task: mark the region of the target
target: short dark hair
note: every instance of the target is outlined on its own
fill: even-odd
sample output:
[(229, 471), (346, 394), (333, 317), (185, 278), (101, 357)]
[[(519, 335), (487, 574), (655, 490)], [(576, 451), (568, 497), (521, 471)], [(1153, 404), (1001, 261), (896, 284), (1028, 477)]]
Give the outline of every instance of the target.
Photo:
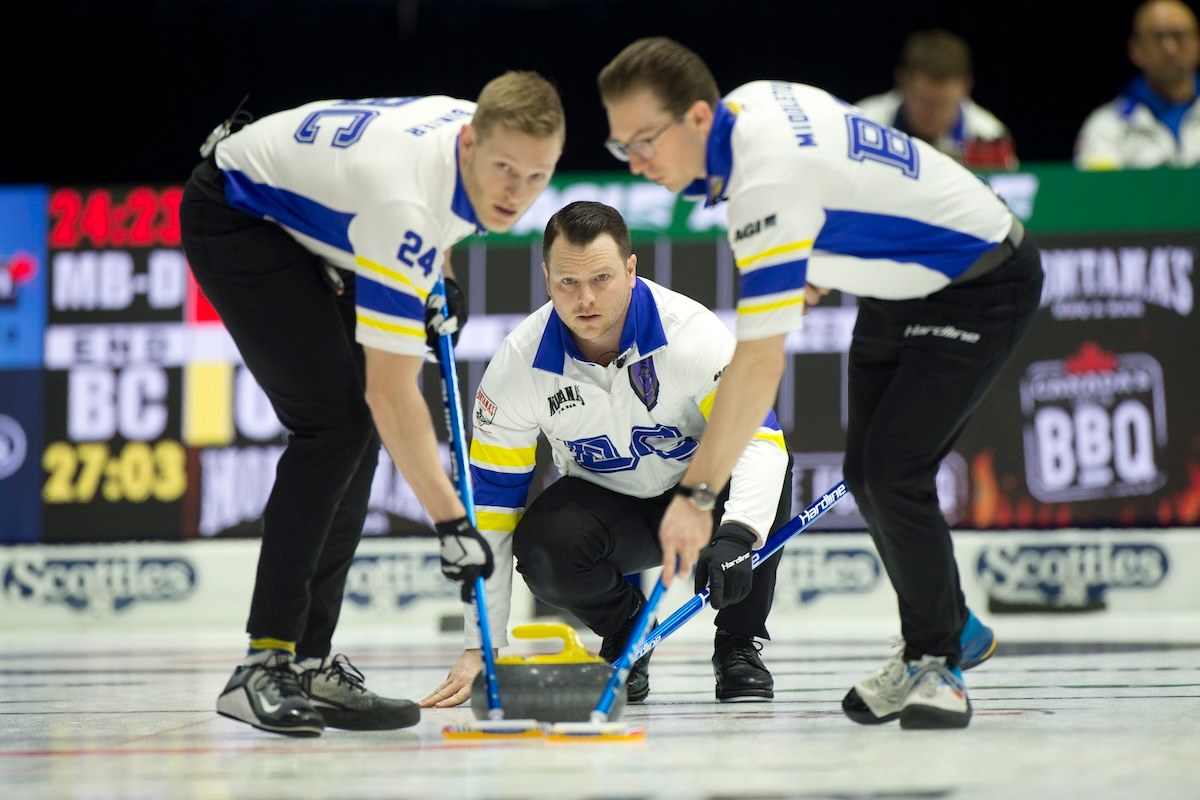
[(543, 239), (543, 256), (547, 256), (560, 234), (569, 244), (580, 247), (589, 245), (602, 235), (607, 234), (613, 239), (623, 260), (628, 260), (632, 250), (631, 240), (628, 228), (622, 216), (616, 209), (596, 201), (575, 201), (557, 211), (547, 222)]
[(716, 81), (706, 64), (696, 53), (674, 40), (664, 37), (650, 37), (640, 39), (627, 46), (602, 69), (598, 77), (599, 90), (603, 101), (618, 101), (638, 90), (645, 88), (651, 90), (671, 115), (679, 119), (698, 100), (704, 101), (711, 107), (715, 107), (720, 95)]
[(942, 28), (915, 31), (905, 40), (898, 65), (900, 69), (924, 74), (936, 80), (955, 79), (971, 80), (973, 76), (972, 60), (968, 43), (961, 37)]

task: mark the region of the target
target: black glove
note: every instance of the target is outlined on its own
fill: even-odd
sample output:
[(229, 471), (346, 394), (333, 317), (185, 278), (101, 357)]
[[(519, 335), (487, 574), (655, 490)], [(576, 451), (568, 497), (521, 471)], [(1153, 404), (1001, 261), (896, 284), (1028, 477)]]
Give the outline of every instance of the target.
[[(438, 353), (438, 340), (440, 335), (447, 334), (451, 335), (453, 344), (457, 345), (461, 332), (467, 321), (468, 311), (465, 297), (457, 283), (451, 277), (444, 277), (445, 299), (438, 293), (431, 293), (427, 299), (425, 311), (425, 323), (427, 331), (427, 343), (434, 352)], [(448, 307), (448, 317), (442, 313), (443, 306)]]
[(450, 580), (460, 584), (463, 602), (469, 602), (477, 577), (482, 576), (485, 580), (493, 574), (494, 562), (490, 546), (467, 518), (463, 518), (434, 524), (440, 540), (441, 572)]
[(745, 598), (751, 590), (753, 576), (751, 550), (758, 538), (749, 530), (738, 523), (725, 523), (719, 527), (710, 545), (702, 551), (697, 561), (695, 573), (695, 590), (698, 594), (707, 583), (710, 590), (710, 602), (713, 608), (718, 609), (734, 604)]

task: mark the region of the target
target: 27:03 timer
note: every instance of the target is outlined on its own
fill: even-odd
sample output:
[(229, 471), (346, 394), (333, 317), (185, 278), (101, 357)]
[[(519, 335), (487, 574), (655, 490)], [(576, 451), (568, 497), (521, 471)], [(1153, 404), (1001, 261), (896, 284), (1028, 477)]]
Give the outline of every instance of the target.
[(152, 499), (161, 502), (170, 502), (181, 498), (187, 486), (185, 448), (178, 441), (164, 440), (153, 443), (138, 441), (126, 442), (117, 453), (107, 442), (53, 442), (43, 452), (43, 464), (47, 477), (42, 493), (43, 501), (48, 504), (90, 503), (98, 497), (106, 501), (142, 503)]

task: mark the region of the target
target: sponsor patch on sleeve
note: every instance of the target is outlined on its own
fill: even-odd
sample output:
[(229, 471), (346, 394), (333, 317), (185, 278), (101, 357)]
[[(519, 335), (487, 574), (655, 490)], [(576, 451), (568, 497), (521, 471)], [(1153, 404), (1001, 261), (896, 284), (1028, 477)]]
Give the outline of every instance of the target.
[(478, 425), (486, 425), (493, 422), (497, 408), (495, 403), (488, 397), (481, 387), (475, 395), (476, 406), (475, 411), (475, 420)]

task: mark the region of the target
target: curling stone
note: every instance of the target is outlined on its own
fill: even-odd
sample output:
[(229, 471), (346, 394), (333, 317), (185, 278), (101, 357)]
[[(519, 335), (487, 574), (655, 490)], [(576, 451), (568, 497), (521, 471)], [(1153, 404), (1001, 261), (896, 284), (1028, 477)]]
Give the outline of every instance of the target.
[[(612, 666), (603, 659), (588, 652), (574, 629), (568, 625), (557, 623), (540, 623), (514, 627), (513, 637), (524, 639), (562, 639), (563, 646), (560, 652), (522, 656), (507, 656), (496, 660), (496, 671), (501, 706), (506, 719), (533, 719), (543, 722), (587, 722), (613, 674)], [(485, 674), (481, 671), (474, 680), (471, 699), (472, 711), (478, 720), (488, 719), (488, 706)], [(623, 688), (617, 692), (608, 717), (611, 721), (619, 719), (626, 703), (626, 693)]]

